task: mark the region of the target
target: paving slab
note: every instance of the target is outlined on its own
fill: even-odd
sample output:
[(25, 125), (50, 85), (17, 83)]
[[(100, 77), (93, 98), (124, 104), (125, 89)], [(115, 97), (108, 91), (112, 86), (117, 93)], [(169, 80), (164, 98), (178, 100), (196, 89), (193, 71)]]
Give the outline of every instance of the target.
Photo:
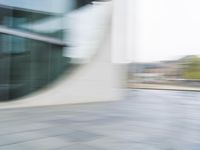
[(195, 150), (200, 149), (200, 92), (184, 91), (152, 90), (130, 89), (126, 89), (127, 95), (123, 100), (119, 101), (70, 105), (49, 106), (43, 107), (22, 108), (0, 109), (0, 150), (86, 150), (156, 150)]

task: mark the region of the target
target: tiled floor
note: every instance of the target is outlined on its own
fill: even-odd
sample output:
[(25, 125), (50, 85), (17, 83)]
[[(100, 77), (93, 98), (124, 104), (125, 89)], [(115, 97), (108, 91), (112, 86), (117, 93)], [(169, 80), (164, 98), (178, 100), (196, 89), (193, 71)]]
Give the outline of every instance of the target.
[(0, 150), (84, 150), (200, 150), (200, 93), (196, 92), (161, 91), (155, 90), (127, 90), (127, 96), (124, 100), (113, 102), (85, 104), (54, 106), (44, 107), (8, 109), (0, 110)]

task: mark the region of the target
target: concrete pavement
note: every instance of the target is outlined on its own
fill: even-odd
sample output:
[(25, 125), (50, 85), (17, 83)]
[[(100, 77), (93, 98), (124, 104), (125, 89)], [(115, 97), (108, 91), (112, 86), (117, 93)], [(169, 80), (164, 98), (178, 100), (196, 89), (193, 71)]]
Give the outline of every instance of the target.
[(124, 100), (113, 102), (97, 103), (70, 105), (51, 106), (28, 108), (4, 109), (0, 110), (0, 150), (124, 150), (200, 150), (200, 93), (196, 92), (167, 91), (151, 90), (126, 90), (127, 94), (126, 98)]

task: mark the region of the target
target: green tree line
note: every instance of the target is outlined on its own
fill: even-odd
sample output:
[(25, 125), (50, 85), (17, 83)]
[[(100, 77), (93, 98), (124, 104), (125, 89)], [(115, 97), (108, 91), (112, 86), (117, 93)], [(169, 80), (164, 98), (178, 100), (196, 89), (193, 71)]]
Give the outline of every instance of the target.
[(188, 60), (187, 61), (185, 65), (185, 67), (183, 71), (183, 77), (186, 79), (195, 79), (200, 80), (200, 57), (196, 56), (194, 56)]

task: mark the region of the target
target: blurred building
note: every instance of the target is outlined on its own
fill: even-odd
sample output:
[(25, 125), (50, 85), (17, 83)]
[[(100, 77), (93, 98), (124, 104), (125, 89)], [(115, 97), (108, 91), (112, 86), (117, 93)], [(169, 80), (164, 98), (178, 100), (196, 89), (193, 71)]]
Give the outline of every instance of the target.
[[(79, 55), (81, 49), (89, 49), (89, 48), (85, 43), (89, 42), (87, 45), (93, 45), (94, 52), (90, 52), (91, 55), (89, 60), (91, 64), (84, 65), (76, 70), (83, 70), (71, 77), (65, 84), (62, 88), (70, 89), (70, 93), (76, 93), (73, 95), (78, 95), (82, 90), (71, 86), (81, 87), (87, 89), (87, 84), (82, 84), (83, 80), (77, 81), (76, 75), (80, 79), (81, 76), (88, 76), (87, 79), (98, 75), (100, 70), (109, 77), (103, 77), (107, 83), (113, 84), (112, 76), (114, 73), (111, 65), (107, 65), (107, 69), (102, 63), (111, 62), (110, 57), (111, 57), (109, 43), (110, 33), (106, 31), (109, 30), (109, 14), (107, 19), (95, 17), (101, 21), (99, 26), (105, 27), (95, 32), (90, 31), (91, 27), (87, 25), (92, 23), (83, 22), (84, 20), (73, 16), (79, 16), (85, 13), (85, 17), (87, 15), (85, 12), (93, 10), (100, 10), (95, 14), (102, 15), (99, 13), (104, 12), (104, 16), (106, 16), (104, 6), (100, 3), (95, 4), (95, 7), (91, 6), (95, 3), (91, 0), (36, 0), (0, 0), (0, 100), (8, 100), (20, 98), (45, 87), (56, 79), (62, 74), (66, 75), (71, 73), (74, 67), (74, 59), (69, 55), (70, 48), (76, 51), (79, 47), (79, 52), (75, 56)], [(95, 89), (98, 85), (94, 84), (89, 84), (91, 88)], [(64, 95), (60, 94), (60, 99), (66, 98), (67, 92)], [(95, 91), (103, 94), (99, 95), (105, 95), (100, 91), (105, 87), (103, 87)], [(101, 41), (106, 38), (107, 41), (102, 46)], [(83, 33), (83, 37), (88, 39), (81, 38), (79, 33)], [(68, 23), (75, 18), (76, 19), (72, 24)], [(92, 64), (97, 66), (95, 71), (92, 66)], [(94, 82), (98, 84), (97, 80), (102, 80), (101, 78), (96, 80), (96, 82), (94, 77)], [(77, 24), (76, 20), (82, 21)], [(102, 52), (97, 53), (99, 48)], [(106, 6), (107, 10), (112, 8)], [(99, 40), (99, 42), (92, 42), (95, 40)], [(40, 98), (37, 95), (34, 99)], [(106, 78), (111, 81), (108, 83)], [(82, 97), (81, 93), (78, 98)], [(97, 24), (93, 23), (93, 27)], [(83, 68), (87, 68), (85, 72)], [(73, 38), (71, 33), (74, 33)], [(67, 83), (69, 86), (65, 87)], [(100, 7), (101, 4), (104, 7)], [(94, 23), (97, 20), (93, 20)], [(91, 72), (95, 72), (92, 75)], [(107, 97), (109, 99), (109, 93)]]

